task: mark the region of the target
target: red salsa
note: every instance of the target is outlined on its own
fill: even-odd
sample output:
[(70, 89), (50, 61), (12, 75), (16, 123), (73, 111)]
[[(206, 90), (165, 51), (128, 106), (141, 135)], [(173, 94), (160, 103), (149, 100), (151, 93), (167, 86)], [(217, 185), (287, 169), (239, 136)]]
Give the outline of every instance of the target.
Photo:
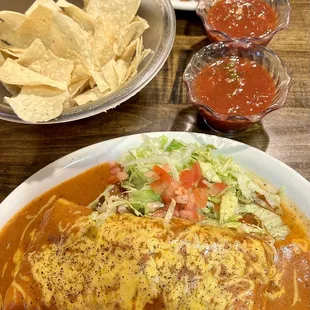
[(209, 9), (208, 16), (208, 23), (215, 29), (224, 32), (232, 38), (249, 37), (257, 37), (269, 33), (276, 27), (277, 21), (276, 13), (272, 7), (269, 4), (262, 0), (219, 0)]
[(244, 116), (255, 115), (267, 109), (271, 104), (275, 96), (276, 86), (271, 76), (265, 68), (256, 62), (245, 58), (235, 56), (233, 57), (225, 57), (205, 67), (198, 76), (195, 83), (195, 93), (201, 103), (209, 107), (214, 111), (221, 114), (231, 116), (237, 115)]

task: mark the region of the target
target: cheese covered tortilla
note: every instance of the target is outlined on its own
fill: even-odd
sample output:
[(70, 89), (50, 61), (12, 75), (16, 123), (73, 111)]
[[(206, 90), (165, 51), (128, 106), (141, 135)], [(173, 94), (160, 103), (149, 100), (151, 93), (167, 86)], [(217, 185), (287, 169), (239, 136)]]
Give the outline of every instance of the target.
[(274, 263), (274, 251), (268, 240), (234, 232), (226, 228), (212, 227), (202, 227), (187, 220), (173, 219), (169, 225), (165, 225), (162, 219), (136, 217), (130, 214), (112, 216), (99, 226), (89, 216), (90, 210), (60, 198), (45, 215), (42, 225), (34, 234), (32, 243), (19, 264), (20, 268), (6, 295), (4, 302), (4, 309), (20, 309), (35, 307), (42, 309), (207, 309), (261, 309), (264, 295), (282, 294), (277, 282), (278, 273)]

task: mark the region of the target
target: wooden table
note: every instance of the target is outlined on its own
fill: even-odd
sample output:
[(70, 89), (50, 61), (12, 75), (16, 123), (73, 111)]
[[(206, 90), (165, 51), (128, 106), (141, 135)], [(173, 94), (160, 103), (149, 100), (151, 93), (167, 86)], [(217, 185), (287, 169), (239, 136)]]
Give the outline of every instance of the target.
[[(120, 136), (143, 132), (162, 131), (186, 131), (212, 133), (206, 126), (196, 111), (189, 103), (187, 97), (187, 91), (182, 81), (182, 74), (193, 53), (207, 44), (204, 29), (198, 17), (192, 12), (177, 12), (177, 35), (173, 50), (166, 64), (157, 76), (144, 90), (127, 102), (115, 109), (87, 119), (71, 123), (55, 125), (23, 125), (0, 121), (0, 202), (4, 199), (12, 190), (27, 178), (37, 171), (53, 161), (69, 153), (94, 143)], [(293, 168), (310, 181), (310, 30), (310, 15), (308, 0), (293, 0), (291, 21), (289, 29), (278, 33), (269, 46), (283, 59), (292, 72), (293, 82), (291, 90), (284, 108), (267, 116), (263, 121), (245, 132), (237, 135), (233, 138), (265, 151), (269, 154), (279, 159)]]

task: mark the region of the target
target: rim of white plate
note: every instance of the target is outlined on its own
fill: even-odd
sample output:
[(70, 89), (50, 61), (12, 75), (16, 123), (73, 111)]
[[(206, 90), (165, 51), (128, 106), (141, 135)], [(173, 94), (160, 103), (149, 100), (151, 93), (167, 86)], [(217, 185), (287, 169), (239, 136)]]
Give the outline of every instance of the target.
[[(0, 229), (20, 210), (25, 207), (28, 203), (45, 192), (59, 184), (101, 163), (118, 159), (118, 158), (124, 151), (138, 146), (141, 142), (141, 134), (134, 134), (100, 142), (86, 147), (69, 154), (59, 159), (48, 165), (33, 175), (21, 184), (4, 199), (0, 206)], [(183, 132), (154, 132), (145, 134), (151, 137), (165, 135), (171, 140), (175, 138), (188, 142), (194, 142), (214, 145), (218, 148), (217, 152), (227, 156), (232, 156), (237, 163), (247, 170), (252, 171), (272, 184), (277, 187), (284, 185), (287, 189), (287, 193), (290, 200), (294, 202), (302, 212), (310, 219), (310, 200), (307, 195), (310, 191), (310, 184), (307, 180), (294, 170), (282, 162), (260, 150), (240, 142), (225, 138), (201, 133)]]

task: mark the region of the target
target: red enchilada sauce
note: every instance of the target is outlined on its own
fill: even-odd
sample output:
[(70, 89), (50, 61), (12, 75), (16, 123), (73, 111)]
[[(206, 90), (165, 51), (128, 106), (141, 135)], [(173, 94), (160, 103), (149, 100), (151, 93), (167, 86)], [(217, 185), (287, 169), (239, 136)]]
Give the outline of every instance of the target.
[(244, 58), (234, 57), (225, 57), (205, 67), (197, 77), (195, 84), (195, 93), (201, 103), (209, 107), (214, 111), (221, 114), (231, 116), (237, 115), (240, 116), (246, 116), (258, 114), (268, 108), (271, 104), (275, 95), (275, 84), (272, 78), (265, 68), (255, 62)]
[[(107, 186), (110, 175), (110, 168), (109, 164), (103, 164), (87, 171), (55, 187), (34, 200), (27, 206), (16, 214), (0, 232), (0, 309), (8, 288), (11, 284), (13, 280), (13, 273), (15, 266), (13, 257), (15, 252), (18, 248), (27, 248), (31, 238), (30, 232), (37, 228), (44, 219), (44, 212), (40, 213), (43, 207), (49, 200), (54, 195), (58, 198), (62, 197), (85, 206), (98, 197)], [(273, 301), (268, 299), (266, 295), (262, 294), (261, 300), (265, 305), (265, 310), (273, 310), (279, 307), (286, 310), (303, 310), (310, 309), (310, 297), (309, 293), (310, 279), (310, 250), (308, 246), (309, 242), (308, 227), (301, 222), (301, 216), (294, 209), (284, 205), (282, 218), (285, 224), (289, 226), (290, 230), (290, 234), (285, 241), (277, 241), (275, 244), (277, 255), (276, 265), (283, 271), (283, 277), (280, 284), (284, 286), (283, 294)], [(164, 309), (164, 300), (160, 298), (151, 305), (144, 309)], [(304, 244), (305, 250), (303, 252), (294, 251), (294, 243)], [(25, 238), (21, 241), (24, 230), (26, 230)], [(34, 304), (31, 309), (38, 308)], [(13, 305), (12, 309), (18, 309)], [(294, 287), (296, 283), (297, 289)]]
[(270, 5), (264, 1), (260, 0), (220, 0), (211, 7), (208, 13), (208, 22), (215, 29), (224, 32), (231, 37), (235, 38), (244, 37), (257, 37), (269, 33), (276, 27), (277, 19), (276, 13)]

